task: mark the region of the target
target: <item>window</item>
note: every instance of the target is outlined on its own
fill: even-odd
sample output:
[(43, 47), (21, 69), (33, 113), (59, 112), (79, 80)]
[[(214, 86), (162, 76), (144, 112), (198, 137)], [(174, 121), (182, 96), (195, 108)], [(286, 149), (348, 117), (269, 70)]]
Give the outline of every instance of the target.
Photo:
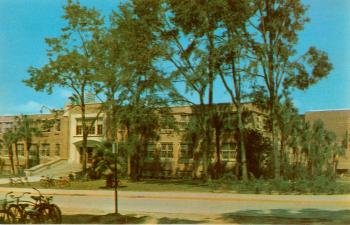
[(56, 131), (61, 131), (61, 122), (58, 118), (56, 121), (55, 127)]
[(29, 154), (32, 156), (35, 156), (37, 154), (38, 146), (37, 144), (32, 144), (30, 148)]
[[(88, 130), (88, 134), (91, 135), (102, 135), (103, 133), (103, 119), (87, 118), (86, 119), (86, 129)], [(76, 119), (76, 135), (82, 135), (83, 131), (83, 127), (82, 120), (80, 119)]]
[(171, 143), (162, 143), (161, 146), (161, 158), (173, 158), (173, 144)]
[(24, 156), (24, 145), (22, 144), (17, 144), (17, 154), (20, 156)]
[(154, 158), (155, 150), (155, 146), (156, 148), (155, 144), (149, 144), (148, 143), (147, 148), (146, 158)]
[(56, 144), (55, 147), (55, 156), (60, 156), (60, 144)]
[[(1, 145), (0, 146), (0, 150), (4, 156), (7, 156), (8, 154), (9, 153), (7, 148)], [(3, 149), (3, 147), (4, 147), (4, 148)]]
[(6, 123), (2, 123), (2, 129), (3, 127), (2, 131), (5, 132), (12, 129), (13, 125), (13, 123), (11, 122), (4, 122)]
[(89, 127), (87, 127), (89, 130), (88, 134), (95, 134), (95, 126), (93, 125), (94, 126), (90, 126), (90, 124), (86, 125)]
[(191, 161), (189, 160), (193, 158), (192, 144), (191, 146), (191, 144), (181, 143), (180, 146), (180, 152), (179, 159), (179, 163), (188, 163)]
[(50, 156), (50, 144), (44, 143), (46, 144), (43, 144), (41, 145), (40, 156)]
[(77, 125), (76, 128), (76, 135), (81, 135), (82, 133), (82, 125)]
[(103, 125), (102, 124), (98, 124), (97, 127), (97, 133), (98, 135), (102, 135), (103, 133)]
[(192, 152), (192, 146), (191, 144), (181, 143), (180, 146), (180, 156), (179, 158), (189, 159), (193, 157)]
[(180, 119), (178, 123), (180, 129), (184, 129), (186, 128), (189, 121), (189, 115), (187, 114), (181, 114), (180, 117)]
[(221, 152), (222, 161), (235, 161), (236, 159), (236, 151), (233, 143), (225, 143), (222, 145)]

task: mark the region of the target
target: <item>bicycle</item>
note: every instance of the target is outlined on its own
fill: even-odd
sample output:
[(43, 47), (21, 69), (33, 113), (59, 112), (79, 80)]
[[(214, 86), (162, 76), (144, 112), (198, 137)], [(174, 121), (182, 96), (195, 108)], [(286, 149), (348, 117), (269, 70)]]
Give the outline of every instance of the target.
[(55, 179), (52, 178), (47, 176), (42, 176), (42, 178), (40, 180), (40, 185), (45, 188), (54, 187), (56, 186), (56, 182)]
[(29, 201), (25, 201), (21, 200), (22, 196), (23, 198), (25, 194), (30, 194), (30, 192), (24, 192), (22, 195), (18, 196), (11, 195), (10, 197), (14, 199), (8, 207), (7, 210), (12, 216), (13, 218), (13, 223), (25, 223), (24, 216), (25, 218), (25, 208), (26, 208), (32, 203)]
[(30, 194), (30, 192), (26, 192), (19, 196), (11, 196), (15, 199), (14, 203), (9, 206), (9, 212), (13, 215), (14, 219), (13, 218), (14, 223), (27, 223), (34, 224), (38, 223), (43, 224), (57, 224), (62, 222), (62, 216), (61, 211), (57, 205), (51, 203), (53, 196), (44, 197), (38, 189), (34, 188), (32, 189), (36, 190), (40, 194), (37, 196), (29, 196), (35, 201), (30, 201), (22, 200), (25, 194)]
[(34, 209), (39, 215), (39, 216), (35, 215), (32, 212), (32, 216), (36, 217), (33, 219), (39, 219), (41, 223), (45, 223), (58, 224), (62, 222), (62, 214), (60, 209), (57, 205), (52, 203), (53, 197), (54, 196), (49, 196), (47, 197), (43, 196), (39, 190), (33, 187), (33, 189), (37, 191), (39, 195), (37, 196), (31, 196), (31, 198), (35, 201), (34, 206), (35, 204)]
[(14, 223), (15, 221), (15, 216), (11, 213), (8, 210), (8, 205), (12, 202), (7, 199), (8, 195), (13, 194), (13, 192), (12, 191), (5, 194), (5, 198), (1, 200), (0, 201), (0, 222), (1, 224)]
[(10, 177), (9, 180), (10, 186), (15, 186), (19, 185), (23, 186), (24, 184), (24, 183), (21, 177)]

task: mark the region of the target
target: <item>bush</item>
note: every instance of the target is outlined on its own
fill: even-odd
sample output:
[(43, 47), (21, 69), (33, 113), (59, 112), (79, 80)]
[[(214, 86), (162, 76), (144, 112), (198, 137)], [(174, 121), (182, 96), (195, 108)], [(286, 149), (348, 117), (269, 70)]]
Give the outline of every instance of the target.
[(309, 193), (310, 191), (309, 181), (305, 179), (302, 179), (294, 181), (291, 183), (291, 189), (293, 192), (302, 193)]
[(234, 183), (236, 180), (237, 182), (237, 177), (232, 173), (225, 173), (219, 180), (218, 178), (218, 182), (222, 184), (230, 185)]
[(281, 194), (291, 194), (295, 193), (302, 194), (310, 193), (315, 194), (339, 194), (350, 193), (350, 186), (345, 183), (340, 183), (331, 177), (323, 175), (314, 177), (311, 179), (306, 179), (306, 178), (295, 180), (282, 180), (284, 179), (277, 180), (273, 179), (269, 180), (261, 179), (255, 179), (252, 175), (250, 180), (245, 181), (237, 179), (233, 174), (227, 173), (221, 179), (212, 181), (208, 181), (208, 186), (215, 190), (219, 189), (224, 190), (233, 190), (237, 191), (241, 193), (253, 193), (257, 194), (264, 193), (270, 194), (274, 192), (277, 192)]

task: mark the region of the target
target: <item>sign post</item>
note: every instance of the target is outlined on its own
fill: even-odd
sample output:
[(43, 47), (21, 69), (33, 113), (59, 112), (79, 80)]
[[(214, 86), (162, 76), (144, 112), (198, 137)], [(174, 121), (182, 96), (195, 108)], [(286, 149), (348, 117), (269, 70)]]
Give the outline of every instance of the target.
[(117, 166), (117, 162), (118, 146), (118, 142), (113, 142), (112, 146), (112, 150), (114, 157), (114, 191), (115, 209), (115, 213), (118, 214), (118, 183)]

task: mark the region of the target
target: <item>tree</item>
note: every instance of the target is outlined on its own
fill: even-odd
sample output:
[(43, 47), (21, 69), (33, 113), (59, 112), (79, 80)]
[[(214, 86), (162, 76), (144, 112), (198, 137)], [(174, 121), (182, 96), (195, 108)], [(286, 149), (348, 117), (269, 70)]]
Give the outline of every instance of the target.
[(120, 6), (119, 13), (114, 13), (111, 19), (112, 28), (111, 31), (112, 36), (122, 47), (120, 50), (124, 61), (118, 62), (123, 72), (123, 74), (120, 80), (122, 87), (119, 94), (119, 102), (120, 106), (117, 111), (119, 116), (117, 124), (122, 124), (126, 129), (127, 143), (131, 160), (132, 167), (131, 175), (132, 179), (139, 180), (142, 175), (143, 165), (143, 161), (147, 148), (148, 143), (157, 139), (159, 130), (163, 124), (168, 122), (169, 116), (169, 110), (166, 105), (170, 100), (170, 93), (172, 85), (167, 76), (159, 66), (160, 62), (164, 56), (164, 47), (159, 41), (159, 33), (156, 28), (159, 26), (159, 12), (160, 6), (158, 1), (131, 1)]
[(219, 68), (219, 74), (224, 86), (230, 97), (231, 101), (234, 105), (237, 112), (236, 115), (239, 149), (240, 152), (241, 172), (243, 180), (247, 180), (248, 178), (245, 142), (245, 126), (243, 122), (242, 115), (244, 108), (243, 103), (247, 98), (246, 89), (250, 87), (244, 84), (247, 83), (250, 72), (249, 63), (247, 63), (249, 54), (249, 45), (247, 45), (249, 38), (246, 34), (248, 20), (254, 12), (250, 1), (223, 1), (221, 15), (222, 25), (221, 27), (222, 31), (219, 37), (219, 52), (216, 54), (220, 55), (217, 65)]
[(30, 161), (29, 159), (30, 151), (32, 144), (32, 140), (34, 136), (39, 136), (42, 134), (42, 130), (39, 126), (38, 121), (25, 115), (21, 115), (15, 119), (16, 128), (16, 132), (18, 136), (19, 139), (24, 141), (25, 145), (25, 157), (26, 155), (25, 162), (25, 167), (27, 170), (30, 166)]
[(12, 174), (17, 174), (18, 170), (18, 168), (15, 168), (14, 159), (14, 155), (13, 146), (18, 140), (18, 136), (16, 132), (11, 129), (7, 129), (3, 135), (2, 142), (7, 149), (8, 151), (9, 160), (11, 165), (11, 170)]
[(212, 143), (213, 131), (212, 127), (214, 84), (217, 74), (217, 45), (215, 37), (220, 31), (219, 20), (218, 18), (222, 10), (221, 1), (177, 1), (169, 0), (164, 2), (166, 3), (166, 9), (162, 17), (164, 26), (161, 37), (167, 46), (168, 54), (166, 58), (173, 66), (173, 76), (179, 80), (183, 80), (186, 87), (186, 90), (197, 95), (199, 102), (198, 106), (193, 104), (193, 112), (198, 118), (200, 130), (198, 132), (203, 134), (199, 143), (199, 148), (201, 153), (203, 165), (203, 179), (206, 180), (208, 176), (208, 170), (213, 147)]
[(284, 176), (290, 176), (289, 171), (290, 173), (290, 166), (289, 168), (290, 163), (289, 152), (291, 146), (293, 146), (294, 139), (298, 138), (300, 135), (299, 128), (301, 121), (300, 117), (297, 110), (294, 106), (292, 100), (286, 93), (283, 100), (280, 104), (278, 108), (277, 122), (279, 133), (280, 138), (279, 143), (279, 147), (281, 159), (281, 174), (284, 178)]
[(306, 53), (297, 58), (295, 49), (298, 39), (298, 34), (303, 28), (308, 19), (305, 15), (306, 11), (306, 7), (302, 4), (300, 0), (255, 0), (256, 12), (249, 22), (251, 35), (255, 38), (250, 41), (250, 46), (256, 59), (252, 62), (257, 67), (256, 71), (262, 79), (263, 89), (267, 94), (268, 98), (268, 108), (271, 119), (271, 129), (273, 146), (274, 166), (274, 177), (278, 179), (280, 176), (280, 153), (278, 145), (278, 141), (279, 137), (277, 119), (279, 103), (282, 97), (281, 92), (292, 88), (305, 89), (328, 75), (332, 68), (332, 64), (329, 61), (326, 53), (316, 49), (315, 47), (310, 47)]
[(74, 106), (78, 106), (80, 110), (82, 123), (82, 155), (83, 173), (86, 173), (87, 163), (86, 155), (87, 149), (87, 140), (92, 124), (87, 124), (86, 111), (86, 95), (89, 91), (94, 93), (94, 81), (93, 77), (96, 71), (93, 54), (95, 50), (95, 41), (99, 39), (101, 30), (104, 24), (104, 22), (99, 12), (94, 9), (90, 9), (72, 1), (68, 0), (67, 5), (63, 7), (65, 13), (63, 17), (66, 21), (67, 25), (61, 29), (62, 33), (58, 38), (47, 38), (46, 42), (48, 46), (47, 54), (49, 62), (40, 68), (30, 67), (28, 71), (31, 77), (23, 82), (28, 86), (32, 87), (37, 91), (44, 91), (51, 94), (55, 86), (67, 88), (73, 92), (72, 100)]
[(263, 135), (263, 133), (253, 129), (247, 129), (245, 138), (246, 140), (247, 159), (249, 163), (247, 166), (249, 174), (253, 174), (255, 178), (262, 178), (260, 177), (268, 178), (272, 175), (270, 171), (271, 164), (270, 153), (272, 149), (271, 140)]

